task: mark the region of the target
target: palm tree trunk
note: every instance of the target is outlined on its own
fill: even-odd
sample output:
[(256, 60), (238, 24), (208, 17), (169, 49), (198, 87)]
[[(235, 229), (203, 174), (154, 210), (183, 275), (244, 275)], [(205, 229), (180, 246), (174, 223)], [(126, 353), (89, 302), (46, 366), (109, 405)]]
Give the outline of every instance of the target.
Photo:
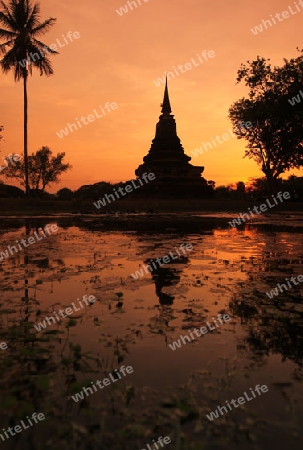
[(27, 135), (28, 127), (28, 109), (27, 88), (27, 81), (28, 73), (27, 69), (25, 69), (23, 77), (24, 85), (24, 154), (25, 176), (25, 184), (26, 194), (28, 197), (29, 193), (29, 183), (28, 164), (28, 133)]

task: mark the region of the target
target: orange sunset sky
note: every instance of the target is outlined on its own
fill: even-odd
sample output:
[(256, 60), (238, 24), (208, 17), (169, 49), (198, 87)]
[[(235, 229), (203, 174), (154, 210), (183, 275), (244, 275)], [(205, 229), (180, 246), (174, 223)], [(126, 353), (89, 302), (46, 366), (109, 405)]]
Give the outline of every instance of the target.
[[(28, 84), (29, 106), (29, 154), (46, 144), (55, 153), (64, 151), (73, 168), (62, 176), (60, 184), (51, 186), (51, 192), (65, 186), (73, 189), (100, 181), (124, 181), (135, 177), (134, 172), (148, 151), (153, 138), (165, 87), (155, 85), (154, 80), (173, 68), (191, 61), (205, 50), (214, 52), (216, 56), (168, 81), (172, 109), (176, 119), (178, 135), (187, 154), (217, 135), (222, 136), (232, 126), (227, 116), (230, 105), (248, 92), (243, 83), (236, 85), (237, 70), (242, 62), (254, 59), (258, 55), (270, 58), (273, 64), (281, 65), (284, 59), (299, 56), (296, 47), (303, 48), (303, 6), (291, 0), (275, 0), (248, 2), (237, 0), (224, 1), (184, 0), (140, 0), (142, 5), (120, 16), (116, 11), (126, 4), (127, 0), (87, 0), (83, 2), (72, 0), (41, 0), (41, 19), (56, 17), (58, 22), (40, 39), (48, 45), (55, 44), (58, 38), (62, 46), (59, 55), (52, 57), (54, 75), (47, 78), (35, 70)], [(208, 180), (214, 180), (217, 186), (263, 175), (255, 162), (244, 157), (245, 141), (233, 138), (197, 157), (192, 157), (191, 164), (205, 166), (203, 176)], [(1, 74), (0, 122), (4, 127), (4, 138), (0, 145), (0, 158), (12, 152), (21, 154), (23, 143), (23, 97), (22, 82), (15, 83), (12, 72), (5, 75)], [(102, 114), (99, 105), (104, 106), (106, 102), (116, 102), (118, 108), (60, 139), (56, 133), (82, 116), (86, 117), (95, 110)], [(250, 30), (272, 15), (290, 10), (298, 12), (256, 35)], [(63, 38), (70, 31), (79, 33), (80, 37), (65, 45)]]

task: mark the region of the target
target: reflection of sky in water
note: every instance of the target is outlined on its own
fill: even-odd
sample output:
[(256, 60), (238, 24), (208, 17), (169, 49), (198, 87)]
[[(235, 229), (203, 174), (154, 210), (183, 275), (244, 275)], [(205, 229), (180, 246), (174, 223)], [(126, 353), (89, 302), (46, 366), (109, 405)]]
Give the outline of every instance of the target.
[[(258, 314), (244, 320), (237, 315), (233, 315), (231, 321), (216, 330), (173, 352), (167, 345), (189, 330), (201, 326), (223, 311), (230, 313), (230, 302), (241, 295), (257, 296), (264, 308), (264, 314), (271, 314), (275, 318), (275, 305), (267, 305), (266, 291), (274, 287), (282, 276), (303, 274), (302, 266), (303, 244), (301, 234), (281, 232), (265, 232), (250, 228), (245, 230), (215, 230), (211, 233), (173, 236), (164, 235), (92, 231), (83, 231), (74, 227), (66, 229), (60, 228), (56, 235), (35, 244), (2, 262), (1, 272), (2, 307), (15, 309), (16, 316), (25, 314), (24, 301), (24, 279), (28, 280), (28, 295), (30, 299), (30, 321), (36, 323), (60, 308), (67, 307), (85, 294), (94, 294), (98, 300), (95, 304), (75, 313), (71, 317), (81, 316), (69, 331), (75, 342), (81, 342), (84, 351), (105, 355), (109, 353), (108, 342), (119, 337), (127, 340), (129, 354), (124, 362), (136, 368), (132, 379), (138, 386), (148, 384), (159, 389), (169, 385), (185, 383), (191, 373), (208, 369), (218, 376), (226, 370), (226, 364), (236, 367), (231, 384), (230, 397), (218, 398), (218, 404), (223, 404), (226, 398), (238, 397), (246, 390), (256, 384), (267, 384), (271, 390), (261, 402), (252, 402), (248, 407), (259, 414), (272, 414), (272, 410), (285, 410), (286, 404), (282, 394), (272, 383), (279, 382), (291, 382), (297, 395), (302, 399), (302, 385), (293, 381), (292, 374), (298, 366), (287, 357), (283, 363), (281, 354), (268, 354), (261, 358), (255, 347), (244, 342), (252, 326), (256, 329), (262, 325), (262, 317)], [(195, 249), (187, 254), (188, 259), (180, 263), (175, 261), (135, 281), (130, 275), (151, 259), (161, 258), (182, 243), (191, 243)], [(1, 249), (26, 235), (24, 228), (18, 231), (2, 234)], [(64, 319), (59, 324), (53, 325), (48, 329), (64, 329)], [(171, 304), (161, 305), (162, 298), (171, 300)], [(36, 316), (37, 308), (42, 312)], [(124, 294), (118, 298), (118, 292)]]

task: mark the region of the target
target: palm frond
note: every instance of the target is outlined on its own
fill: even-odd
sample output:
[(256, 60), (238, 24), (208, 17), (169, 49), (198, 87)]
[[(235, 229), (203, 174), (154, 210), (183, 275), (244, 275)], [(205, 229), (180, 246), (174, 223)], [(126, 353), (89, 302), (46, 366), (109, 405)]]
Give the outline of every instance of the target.
[(0, 38), (9, 39), (7, 40), (14, 38), (18, 37), (17, 36), (17, 33), (3, 29), (0, 28)]
[(55, 18), (50, 18), (48, 19), (31, 30), (31, 35), (34, 37), (44, 34), (54, 25), (57, 19)]
[(3, 72), (5, 73), (12, 69), (16, 65), (15, 56), (13, 50), (9, 50), (4, 56), (2, 60), (0, 62), (1, 67)]
[(48, 55), (58, 53), (36, 38), (45, 33), (54, 25), (56, 19), (52, 17), (40, 23), (40, 7), (38, 3), (34, 3), (30, 0), (9, 0), (5, 5), (4, 0), (0, 0), (0, 9), (2, 5), (2, 11), (0, 11), (0, 25), (1, 23), (5, 26), (0, 29), (0, 37), (6, 41), (0, 44), (0, 54), (4, 56), (0, 62), (3, 73), (13, 69), (16, 82), (28, 74), (32, 75), (32, 71), (34, 67), (40, 70), (40, 75), (44, 74), (48, 76), (54, 73)]
[(58, 54), (60, 53), (54, 50), (53, 50), (45, 44), (44, 44), (40, 41), (34, 38), (32, 40), (33, 44), (37, 46), (39, 49), (39, 50), (44, 52), (44, 54), (46, 50), (47, 51), (52, 54)]
[(51, 48), (46, 45), (44, 45), (44, 49), (45, 51), (50, 53), (53, 54), (60, 54), (60, 53), (56, 51), (51, 49)]
[(0, 52), (1, 54), (5, 54), (7, 51), (7, 47), (11, 47), (14, 43), (14, 40), (10, 40), (4, 43), (0, 44)]
[(3, 9), (0, 14), (0, 24), (1, 22), (4, 26), (5, 25), (12, 30), (16, 31), (17, 30), (17, 26), (15, 20), (14, 20), (10, 10), (9, 9), (6, 4), (2, 1), (0, 3)]
[(53, 69), (51, 65), (51, 61), (46, 57), (44, 57), (44, 58), (32, 64), (36, 67), (40, 69), (40, 75), (41, 77), (44, 73), (47, 76), (49, 76), (53, 74)]
[(40, 5), (37, 3), (35, 3), (31, 11), (29, 11), (29, 17), (27, 23), (27, 27), (28, 29), (32, 29), (39, 24), (40, 14)]

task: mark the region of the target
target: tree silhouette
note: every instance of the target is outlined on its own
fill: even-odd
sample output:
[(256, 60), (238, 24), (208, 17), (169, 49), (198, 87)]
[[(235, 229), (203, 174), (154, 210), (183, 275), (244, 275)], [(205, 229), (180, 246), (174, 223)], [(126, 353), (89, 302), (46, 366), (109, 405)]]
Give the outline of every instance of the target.
[[(32, 155), (28, 157), (28, 181), (31, 191), (38, 193), (43, 193), (46, 187), (47, 186), (52, 183), (58, 183), (60, 175), (72, 167), (69, 163), (63, 163), (63, 159), (65, 155), (65, 152), (58, 153), (57, 156), (52, 156), (52, 152), (48, 147), (44, 146), (35, 153), (37, 154), (32, 153)], [(25, 186), (25, 162), (21, 159), (20, 161), (16, 161), (10, 164), (2, 174), (7, 178), (14, 178), (18, 180), (22, 186)]]
[[(293, 102), (293, 98), (298, 96), (299, 90), (303, 85), (303, 55), (302, 50), (300, 56), (290, 60), (284, 60), (284, 65), (280, 67), (271, 67), (267, 60), (258, 56), (256, 60), (247, 62), (247, 65), (242, 64), (238, 72), (237, 83), (243, 81), (250, 90), (247, 98), (238, 99), (229, 109), (229, 117), (233, 124), (235, 133), (239, 139), (244, 138), (247, 142), (245, 156), (255, 160), (265, 175), (268, 183), (269, 190), (274, 193), (277, 187), (277, 181), (281, 174), (291, 169), (301, 167), (303, 163), (303, 138), (302, 119), (303, 105), (302, 101)], [(240, 121), (250, 121), (253, 125), (248, 128), (238, 128)]]
[(28, 109), (27, 84), (28, 74), (32, 75), (32, 67), (34, 66), (40, 70), (40, 76), (44, 75), (48, 76), (53, 74), (53, 70), (49, 59), (46, 54), (54, 54), (58, 53), (38, 40), (39, 36), (47, 32), (57, 19), (50, 18), (40, 23), (40, 6), (38, 3), (32, 4), (30, 0), (10, 0), (8, 5), (1, 1), (2, 11), (0, 11), (0, 24), (6, 28), (0, 28), (0, 38), (5, 40), (0, 46), (0, 52), (4, 55), (0, 62), (3, 73), (6, 73), (13, 69), (15, 81), (23, 80), (24, 106), (24, 152), (25, 174), (25, 185), (26, 193), (29, 194), (28, 165)]

